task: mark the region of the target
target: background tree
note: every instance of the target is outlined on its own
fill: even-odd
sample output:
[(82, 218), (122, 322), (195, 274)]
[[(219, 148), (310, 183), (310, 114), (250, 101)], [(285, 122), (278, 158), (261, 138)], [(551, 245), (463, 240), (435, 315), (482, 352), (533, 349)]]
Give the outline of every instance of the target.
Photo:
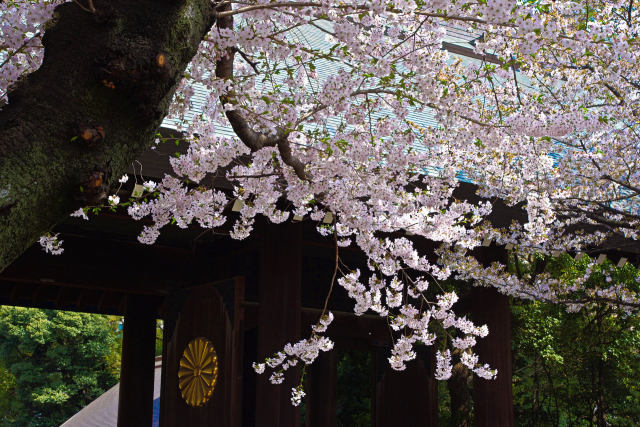
[[(514, 393), (515, 413), (519, 426), (562, 426), (566, 425), (583, 426), (636, 426), (640, 421), (640, 318), (610, 305), (602, 304), (589, 305), (576, 312), (567, 312), (566, 307), (538, 302), (520, 302), (513, 305), (514, 325)], [(587, 256), (577, 260), (567, 256), (553, 260), (549, 268), (552, 273), (568, 282), (582, 276), (591, 263)], [(637, 270), (630, 265), (618, 270), (618, 281), (635, 282)], [(607, 280), (606, 276), (596, 272), (590, 280)]]
[(640, 394), (638, 386), (640, 382), (640, 354), (638, 350), (640, 342), (637, 317), (624, 316), (609, 307), (597, 307), (570, 314), (558, 306), (536, 302), (514, 305), (514, 354), (515, 358), (514, 381), (514, 406), (517, 424), (524, 426), (636, 426), (640, 420)]
[(119, 345), (121, 338), (116, 317), (111, 319), (106, 316), (58, 311), (2, 306), (0, 312), (0, 402), (2, 406), (0, 425), (13, 426), (48, 426), (60, 424), (117, 382), (119, 374)]

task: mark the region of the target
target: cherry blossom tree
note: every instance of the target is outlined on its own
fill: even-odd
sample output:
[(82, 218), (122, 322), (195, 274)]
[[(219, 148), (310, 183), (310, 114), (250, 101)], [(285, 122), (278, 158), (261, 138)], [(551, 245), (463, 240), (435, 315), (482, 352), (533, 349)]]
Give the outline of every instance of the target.
[[(18, 224), (34, 228), (4, 260), (5, 264), (64, 214), (107, 197), (109, 183), (118, 179), (133, 156), (150, 142), (175, 91), (168, 115), (179, 124), (189, 145), (188, 152), (171, 160), (175, 174), (146, 187), (155, 194), (149, 201), (133, 203), (127, 210), (134, 219), (151, 218), (154, 224), (142, 227), (140, 242), (152, 244), (168, 223), (215, 228), (232, 221), (231, 238), (242, 239), (251, 234), (256, 216), (263, 215), (275, 224), (297, 217), (315, 221), (319, 232), (333, 239), (337, 248), (354, 244), (368, 256), (368, 271), (350, 270), (337, 262), (333, 280), (353, 297), (355, 314), (372, 311), (386, 317), (398, 335), (388, 362), (400, 371), (415, 355), (415, 344), (433, 345), (438, 337), (433, 324), (441, 325), (464, 365), (486, 379), (497, 375), (472, 352), (476, 339), (486, 336), (488, 329), (454, 314), (455, 292), (426, 297), (428, 291), (450, 276), (495, 288), (507, 295), (568, 303), (573, 310), (592, 301), (605, 301), (632, 309), (640, 306), (637, 289), (619, 284), (616, 270), (593, 261), (582, 279), (566, 281), (545, 272), (517, 274), (496, 263), (484, 268), (469, 252), (490, 240), (513, 250), (516, 267), (522, 259), (565, 251), (580, 252), (615, 235), (636, 241), (639, 227), (640, 11), (633, 1), (390, 1), (184, 1), (153, 13), (103, 1), (63, 4), (44, 38), (44, 66), (21, 82), (16, 80), (39, 66), (42, 56), (40, 39), (54, 2), (3, 2), (1, 95), (8, 103), (0, 115), (1, 159), (0, 203), (12, 231)], [(25, 179), (7, 178), (34, 164), (5, 147), (32, 137), (33, 124), (23, 122), (20, 115), (31, 114), (52, 73), (61, 73), (69, 88), (86, 88), (89, 97), (74, 89), (69, 109), (88, 112), (84, 121), (75, 116), (77, 130), (58, 125), (49, 141), (65, 146), (61, 159), (77, 151), (88, 152), (83, 164), (70, 163), (56, 187), (46, 186), (30, 172)], [(308, 364), (334, 344), (324, 334), (333, 316), (326, 309), (309, 337), (254, 366), (259, 373), (269, 370), (272, 382), (281, 383), (285, 371), (299, 363)], [(68, 196), (43, 220), (26, 220), (21, 193), (42, 193), (42, 198), (28, 198), (37, 217), (52, 204), (43, 200), (53, 188), (77, 189), (81, 171), (87, 177), (83, 201)], [(94, 27), (104, 34), (73, 63), (54, 68), (56, 44), (77, 33), (91, 39)], [(452, 24), (474, 36), (472, 60), (449, 53), (442, 45)], [(526, 220), (499, 227), (489, 220), (495, 199), (526, 211)], [(141, 105), (135, 121), (104, 120), (105, 108), (129, 104), (122, 97), (135, 86), (134, 104)], [(452, 374), (451, 350), (438, 351), (436, 377), (444, 380)], [(455, 199), (454, 194), (464, 180), (472, 182), (481, 202)], [(123, 20), (140, 28), (127, 30), (128, 42), (113, 42), (112, 25)], [(233, 185), (233, 195), (207, 185), (210, 176), (223, 177)], [(208, 94), (203, 108), (194, 118), (189, 104), (195, 91)], [(421, 239), (438, 243), (437, 259), (419, 250)], [(604, 274), (608, 288), (587, 286), (591, 274)], [(109, 173), (89, 168), (98, 156)], [(145, 14), (165, 27), (145, 28)], [(187, 30), (188, 42), (177, 43), (176, 31)], [(305, 392), (294, 388), (291, 401), (297, 405)], [(231, 204), (239, 205), (239, 216), (228, 215)], [(47, 177), (59, 163), (41, 170)], [(424, 117), (432, 117), (436, 126), (426, 126)], [(49, 63), (49, 33), (54, 52)], [(321, 35), (321, 42), (309, 41), (310, 35)], [(2, 238), (19, 234), (8, 230)]]

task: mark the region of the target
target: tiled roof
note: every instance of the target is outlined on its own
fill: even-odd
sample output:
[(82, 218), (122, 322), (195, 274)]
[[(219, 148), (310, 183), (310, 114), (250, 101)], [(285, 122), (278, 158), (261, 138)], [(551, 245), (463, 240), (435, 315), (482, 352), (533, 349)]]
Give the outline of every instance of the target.
[[(291, 31), (290, 37), (300, 40), (304, 40), (309, 47), (328, 51), (332, 46), (326, 39), (326, 33), (315, 27), (308, 25)], [(447, 33), (444, 42), (468, 48), (473, 46), (469, 43), (478, 37), (480, 33), (474, 33), (452, 24), (445, 25)], [(190, 106), (185, 118), (189, 121), (201, 114), (208, 97), (206, 87), (197, 83), (194, 87), (194, 93), (191, 99)], [(319, 82), (340, 71), (341, 63), (321, 59), (314, 62)], [(420, 127), (437, 127), (437, 123), (430, 112), (410, 112), (407, 119)], [(326, 127), (331, 132), (338, 128), (341, 121), (341, 117), (332, 117), (327, 120)], [(162, 125), (163, 128), (180, 130), (179, 122), (171, 118), (165, 118)], [(224, 127), (218, 126), (216, 130), (218, 134), (231, 137), (236, 136), (230, 126)], [(373, 115), (374, 119), (392, 115), (391, 111), (378, 111)], [(480, 62), (474, 58), (461, 57), (464, 62), (471, 64)], [(436, 169), (426, 167), (425, 172), (431, 175), (439, 175)], [(469, 181), (462, 171), (457, 178), (463, 181)], [(413, 149), (424, 150), (420, 145), (416, 144)], [(325, 21), (324, 27), (329, 29), (330, 23)]]
[[(119, 383), (118, 383), (93, 401), (60, 426), (63, 427), (117, 427), (118, 402), (119, 394)], [(156, 361), (154, 377), (153, 414), (153, 422), (152, 427), (159, 427), (159, 421), (160, 397), (161, 373), (162, 359), (157, 356)]]
[[(326, 39), (326, 33), (310, 25), (291, 30), (291, 37), (300, 40), (304, 40), (311, 48), (324, 50), (328, 51), (332, 46)], [(201, 84), (194, 85), (194, 93), (191, 99), (190, 106), (185, 118), (189, 121), (201, 114), (204, 106), (208, 97), (207, 89)], [(475, 34), (453, 25), (446, 25), (447, 34), (444, 41), (453, 44), (466, 47), (473, 47), (468, 43), (479, 36)], [(321, 59), (313, 63), (315, 64), (319, 82), (340, 71), (341, 63)], [(435, 126), (436, 124), (431, 114), (419, 113), (421, 114), (410, 114), (409, 119), (410, 120), (421, 126)], [(175, 119), (166, 117), (162, 124), (162, 127), (175, 130), (179, 128), (179, 122)], [(223, 135), (234, 136), (232, 129), (230, 128), (216, 128)], [(337, 117), (330, 120), (328, 124), (329, 127), (337, 128), (340, 118)], [(463, 58), (464, 61), (471, 63), (477, 60), (469, 58)], [(377, 115), (381, 116), (382, 112)]]

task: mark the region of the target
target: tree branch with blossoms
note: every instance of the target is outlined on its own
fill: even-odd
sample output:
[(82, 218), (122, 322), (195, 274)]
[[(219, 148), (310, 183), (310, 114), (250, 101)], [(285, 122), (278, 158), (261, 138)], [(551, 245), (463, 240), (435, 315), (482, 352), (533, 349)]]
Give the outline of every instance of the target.
[(267, 366), (273, 371), (269, 379), (272, 384), (281, 384), (284, 379), (284, 374), (289, 368), (294, 367), (300, 362), (303, 364), (300, 382), (296, 387), (292, 388), (291, 401), (294, 406), (298, 406), (305, 395), (304, 388), (304, 380), (308, 364), (312, 364), (321, 352), (330, 351), (335, 344), (328, 338), (319, 334), (325, 333), (334, 318), (333, 312), (327, 310), (329, 300), (331, 296), (339, 267), (339, 247), (337, 238), (336, 221), (334, 216), (333, 225), (333, 233), (335, 252), (334, 268), (330, 284), (318, 322), (312, 326), (312, 332), (310, 337), (299, 341), (295, 344), (287, 343), (282, 350), (267, 359), (262, 363), (252, 362), (253, 369), (258, 374), (263, 374)]

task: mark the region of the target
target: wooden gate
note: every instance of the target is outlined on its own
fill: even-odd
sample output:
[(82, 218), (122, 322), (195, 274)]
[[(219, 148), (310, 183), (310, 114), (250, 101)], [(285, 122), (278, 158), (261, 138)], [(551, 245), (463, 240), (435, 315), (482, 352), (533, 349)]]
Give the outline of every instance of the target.
[(228, 281), (198, 286), (175, 292), (167, 298), (167, 315), (165, 320), (160, 424), (164, 427), (179, 426), (183, 427), (212, 425), (227, 426), (231, 425), (234, 377), (232, 320), (236, 288), (234, 279)]

